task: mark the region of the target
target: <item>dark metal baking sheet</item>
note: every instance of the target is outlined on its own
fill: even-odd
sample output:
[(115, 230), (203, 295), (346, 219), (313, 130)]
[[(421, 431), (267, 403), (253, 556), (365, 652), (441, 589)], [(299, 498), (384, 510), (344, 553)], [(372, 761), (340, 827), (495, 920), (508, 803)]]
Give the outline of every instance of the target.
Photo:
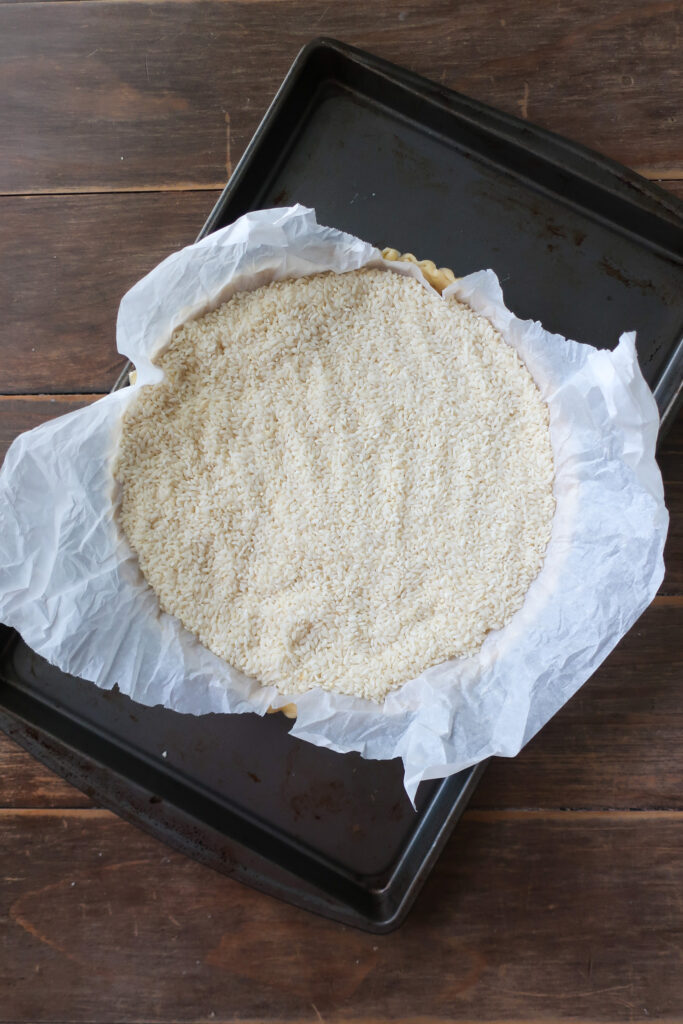
[[(225, 225), (250, 209), (300, 202), (315, 207), (320, 221), (453, 268), (459, 274), (490, 266), (499, 274), (509, 306), (519, 315), (539, 318), (548, 329), (603, 347), (613, 347), (621, 330), (637, 329), (640, 361), (666, 421), (672, 417), (681, 379), (681, 350), (683, 221), (680, 203), (631, 173), (579, 147), (333, 41), (317, 41), (301, 53), (201, 234)], [(13, 631), (0, 627), (0, 726), (42, 760), (104, 804), (186, 853), (247, 883), (319, 913), (373, 931), (389, 931), (403, 919), (476, 784), (484, 766), (419, 787), (415, 813), (404, 795), (400, 762), (367, 762), (355, 754), (341, 755), (294, 740), (283, 716), (185, 716), (159, 708), (146, 708), (61, 673), (29, 650)]]
[(539, 319), (546, 329), (601, 348), (614, 348), (622, 331), (637, 330), (640, 366), (658, 401), (664, 427), (671, 422), (680, 393), (683, 368), (683, 203), (638, 175), (576, 144), (448, 90), (365, 53), (330, 40), (320, 40), (301, 53), (208, 220), (207, 231), (222, 227), (250, 209), (301, 203), (315, 208), (319, 222), (345, 230), (381, 247), (391, 246), (450, 267), (460, 276), (487, 267), (497, 271), (508, 305), (518, 317)]
[(446, 780), (421, 784), (414, 812), (403, 790), (401, 762), (366, 761), (356, 754), (340, 755), (290, 737), (291, 723), (281, 715), (183, 715), (158, 707), (148, 709), (116, 691), (107, 692), (52, 667), (23, 643), (15, 632), (0, 625), (0, 728), (32, 753), (93, 798), (181, 851), (233, 877), (305, 908), (371, 931), (389, 931), (401, 922), (483, 771), (482, 765)]

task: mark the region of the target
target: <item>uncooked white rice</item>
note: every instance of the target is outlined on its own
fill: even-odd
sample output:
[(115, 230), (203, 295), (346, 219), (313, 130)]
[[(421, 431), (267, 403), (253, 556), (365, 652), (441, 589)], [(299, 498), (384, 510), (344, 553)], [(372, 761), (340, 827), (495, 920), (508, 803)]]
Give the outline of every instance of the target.
[(181, 326), (155, 361), (166, 372), (162, 383), (142, 388), (125, 416), (115, 477), (121, 482), (120, 522), (163, 609), (174, 615), (210, 649), (232, 665), (287, 695), (318, 687), (377, 700), (429, 666), (478, 651), (487, 633), (508, 623), (541, 566), (551, 529), (553, 466), (547, 410), (526, 367), (490, 323), (454, 299), (445, 300), (416, 281), (390, 271), (369, 269), (283, 281), (239, 294), (216, 310)]

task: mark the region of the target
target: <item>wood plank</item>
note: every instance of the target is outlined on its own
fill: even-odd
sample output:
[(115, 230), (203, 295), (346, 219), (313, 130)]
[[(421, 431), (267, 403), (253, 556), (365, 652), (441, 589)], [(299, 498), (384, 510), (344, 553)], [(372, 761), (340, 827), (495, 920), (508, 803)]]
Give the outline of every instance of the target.
[[(683, 718), (677, 695), (682, 672), (680, 634), (683, 587), (683, 486), (680, 482), (683, 465), (683, 418), (678, 419), (659, 456), (675, 483), (667, 485), (667, 500), (672, 516), (667, 552), (667, 574), (661, 591), (664, 596), (649, 609), (589, 683), (577, 695), (514, 760), (495, 760), (473, 800), (476, 807), (683, 807), (683, 763), (680, 744)], [(75, 806), (88, 801), (5, 739), (0, 739), (0, 806)], [(0, 398), (0, 446), (17, 433), (64, 411), (81, 406), (89, 397), (40, 397)]]
[(665, 436), (661, 439), (658, 450), (657, 458), (664, 479), (672, 483), (678, 483), (683, 482), (683, 408), (671, 425)]
[(19, 433), (29, 430), (57, 416), (63, 415), (81, 408), (101, 395), (83, 395), (78, 397), (67, 395), (36, 395), (32, 396), (10, 397), (0, 396), (0, 465), (3, 460), (9, 445)]
[(594, 675), (524, 749), (513, 759), (494, 758), (472, 800), (473, 807), (616, 808), (673, 808), (683, 810), (683, 750), (679, 741), (683, 727), (683, 711), (680, 705), (680, 681), (683, 676), (683, 649), (680, 643), (683, 605), (654, 604), (649, 608)]
[[(32, 428), (54, 417), (78, 409), (102, 396), (104, 392), (100, 394), (63, 395), (40, 394), (18, 395), (0, 395), (0, 465), (9, 446), (18, 433)], [(683, 482), (683, 412), (675, 421), (661, 446), (657, 457), (667, 489), (667, 505), (675, 519), (683, 510), (678, 507), (676, 489), (668, 486)]]
[(507, 0), (489, 0), (484, 15), (479, 4), (458, 5), (457, 14), (450, 0), (432, 0), (429, 4), (391, 0), (371, 6), (361, 0), (332, 5), (326, 0), (250, 0), (205, 0), (200, 4), (172, 2), (24, 3), (0, 5), (0, 57), (5, 63), (0, 131), (3, 141), (0, 192), (14, 193), (120, 189), (218, 187), (226, 180), (300, 47), (317, 34), (330, 35), (366, 49), (454, 89), (573, 138), (658, 179), (683, 177), (677, 124), (680, 114), (679, 5), (677, 0), (606, 0), (598, 6), (586, 0), (564, 5), (518, 0), (513, 13)]
[(683, 201), (683, 173), (679, 180), (657, 180), (656, 183), (661, 187), (675, 196), (680, 200)]
[(0, 338), (0, 394), (105, 392), (111, 387), (123, 362), (115, 349), (115, 327), (117, 308), (123, 294), (135, 281), (169, 253), (194, 240), (219, 193), (190, 192), (186, 193), (149, 193), (46, 197), (1, 197), (0, 216), (4, 229), (0, 237), (0, 304), (4, 317)]
[[(683, 465), (682, 434), (683, 416), (680, 416), (660, 452), (658, 458), (665, 481), (665, 500), (671, 516), (671, 521), (665, 554), (667, 574), (660, 593), (668, 595), (683, 594)], [(0, 465), (12, 440), (21, 432), (32, 428), (54, 417), (80, 408), (102, 395), (34, 395), (0, 396)]]
[(45, 767), (0, 731), (0, 808), (23, 808), (86, 807), (91, 806), (91, 801), (82, 793)]
[(141, 276), (172, 252), (194, 241), (218, 193), (190, 193), (6, 198), (0, 201), (0, 218), (4, 226), (0, 238), (0, 308), (4, 311), (0, 336), (0, 392), (18, 394), (33, 392), (106, 392), (111, 388), (124, 361), (115, 348), (116, 315), (121, 296)]
[(239, 1021), (395, 1021), (572, 1021), (671, 1020), (683, 1015), (683, 990), (680, 984), (680, 895), (683, 882), (683, 817), (679, 815), (471, 814), (465, 817), (402, 928), (389, 936), (369, 935), (308, 915), (201, 867), (104, 812), (1, 814), (4, 870), (0, 873), (0, 951), (0, 1021), (140, 1022)]
[[(19, 395), (26, 392), (105, 392), (110, 388), (123, 362), (115, 350), (115, 320), (119, 301), (128, 287), (169, 253), (194, 239), (219, 193), (193, 193), (39, 197), (7, 197), (0, 199), (0, 216), (5, 230), (0, 236), (0, 304), (5, 318), (0, 336), (0, 392)], [(0, 413), (0, 460), (12, 435), (7, 433), (7, 409)], [(35, 425), (27, 409), (15, 408), (19, 430)]]
[[(680, 701), (680, 681), (683, 676), (683, 651), (680, 644), (683, 604), (653, 604), (593, 677), (515, 759), (495, 759), (474, 796), (471, 806), (482, 808), (666, 808), (683, 810), (683, 752), (680, 741), (683, 731), (683, 712)], [(89, 801), (74, 789), (59, 780), (5, 737), (0, 736), (0, 807), (64, 807), (87, 806)]]
[(665, 501), (670, 514), (670, 523), (665, 550), (666, 575), (660, 591), (661, 595), (683, 595), (683, 409), (663, 441), (657, 458), (665, 481)]
[[(665, 485), (665, 499), (670, 515), (670, 522), (664, 556), (665, 556), (666, 575), (660, 590), (661, 595), (678, 595), (683, 593), (683, 481), (678, 481)], [(680, 459), (679, 466), (683, 463)]]

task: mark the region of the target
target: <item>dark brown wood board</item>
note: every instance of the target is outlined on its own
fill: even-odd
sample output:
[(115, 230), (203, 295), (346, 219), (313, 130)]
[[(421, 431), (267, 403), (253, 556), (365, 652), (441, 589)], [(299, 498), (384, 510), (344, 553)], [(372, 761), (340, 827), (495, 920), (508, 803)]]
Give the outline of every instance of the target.
[(0, 396), (0, 462), (2, 461), (10, 444), (19, 433), (33, 428), (55, 417), (77, 410), (102, 395), (64, 395), (36, 394), (38, 395)]
[(454, 89), (569, 136), (653, 177), (680, 178), (681, 12), (677, 0), (641, 3), (630, 0), (579, 0), (561, 5), (529, 0), (454, 3), (450, 0), (385, 0), (370, 5), (362, 0), (274, 0), (118, 3), (101, 0), (90, 3), (9, 3), (0, 5), (0, 58), (5, 66), (0, 122), (4, 156), (0, 166), (0, 193), (209, 188), (220, 188), (251, 137), (299, 47), (322, 33), (367, 50)]
[[(516, 759), (494, 761), (405, 926), (390, 936), (364, 935), (278, 903), (180, 857), (92, 803), (5, 738), (0, 736), (0, 1023), (13, 1022), (279, 1022), (615, 1021), (683, 1019), (683, 797), (680, 691), (683, 614), (683, 427), (680, 419), (659, 452), (672, 519), (661, 595), (593, 678)], [(15, 434), (106, 392), (122, 362), (114, 348), (116, 308), (124, 290), (168, 252), (193, 240), (301, 44), (318, 34), (341, 38), (483, 101), (573, 138), (633, 167), (683, 198), (681, 3), (664, 0), (551, 3), (517, 0), (328, 3), (324, 0), (86, 0), (78, 2), (0, 3), (0, 395), (0, 459)]]
[[(469, 805), (476, 808), (615, 809), (673, 809), (683, 811), (683, 754), (679, 745), (683, 727), (683, 717), (677, 685), (683, 675), (683, 650), (676, 652), (683, 598), (659, 598), (594, 677), (515, 759), (494, 759)], [(60, 780), (0, 732), (0, 808), (81, 807), (91, 803), (82, 793)]]
[(680, 962), (681, 813), (677, 812), (601, 812), (473, 811), (466, 813), (404, 927), (386, 937), (369, 935), (314, 917), (219, 876), (178, 855), (102, 810), (0, 812), (5, 865), (0, 881), (3, 916), (0, 935), (0, 1022), (142, 1022), (391, 1022), (437, 1024), (453, 1021), (589, 1021), (678, 1020), (683, 1014)]
[(115, 349), (117, 308), (123, 293), (168, 254), (194, 241), (218, 194), (214, 192), (154, 193), (65, 196), (21, 196), (0, 198), (0, 265), (7, 269), (0, 279), (0, 307), (4, 317), (0, 334), (0, 391), (4, 393), (108, 392), (125, 362)]

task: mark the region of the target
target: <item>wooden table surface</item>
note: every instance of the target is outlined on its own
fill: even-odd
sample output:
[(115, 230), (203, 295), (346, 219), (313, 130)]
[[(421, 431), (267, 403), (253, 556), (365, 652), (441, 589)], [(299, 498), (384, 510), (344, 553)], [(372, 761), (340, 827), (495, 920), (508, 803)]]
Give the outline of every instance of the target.
[[(494, 762), (403, 928), (387, 937), (370, 936), (308, 915), (200, 867), (96, 806), (4, 738), (0, 738), (0, 1022), (373, 1021), (620, 1021), (683, 1020), (683, 707), (681, 702), (683, 607), (683, 431), (679, 420), (660, 451), (671, 524), (666, 579), (655, 602), (589, 683), (515, 760)], [(365, 48), (433, 79), (602, 151), (683, 197), (681, 3), (668, 0), (552, 1), (343, 0), (57, 0), (0, 4), (0, 457), (16, 433), (92, 400), (110, 387), (122, 363), (113, 345), (116, 308), (123, 291), (165, 255), (193, 239), (301, 44), (322, 33)]]

